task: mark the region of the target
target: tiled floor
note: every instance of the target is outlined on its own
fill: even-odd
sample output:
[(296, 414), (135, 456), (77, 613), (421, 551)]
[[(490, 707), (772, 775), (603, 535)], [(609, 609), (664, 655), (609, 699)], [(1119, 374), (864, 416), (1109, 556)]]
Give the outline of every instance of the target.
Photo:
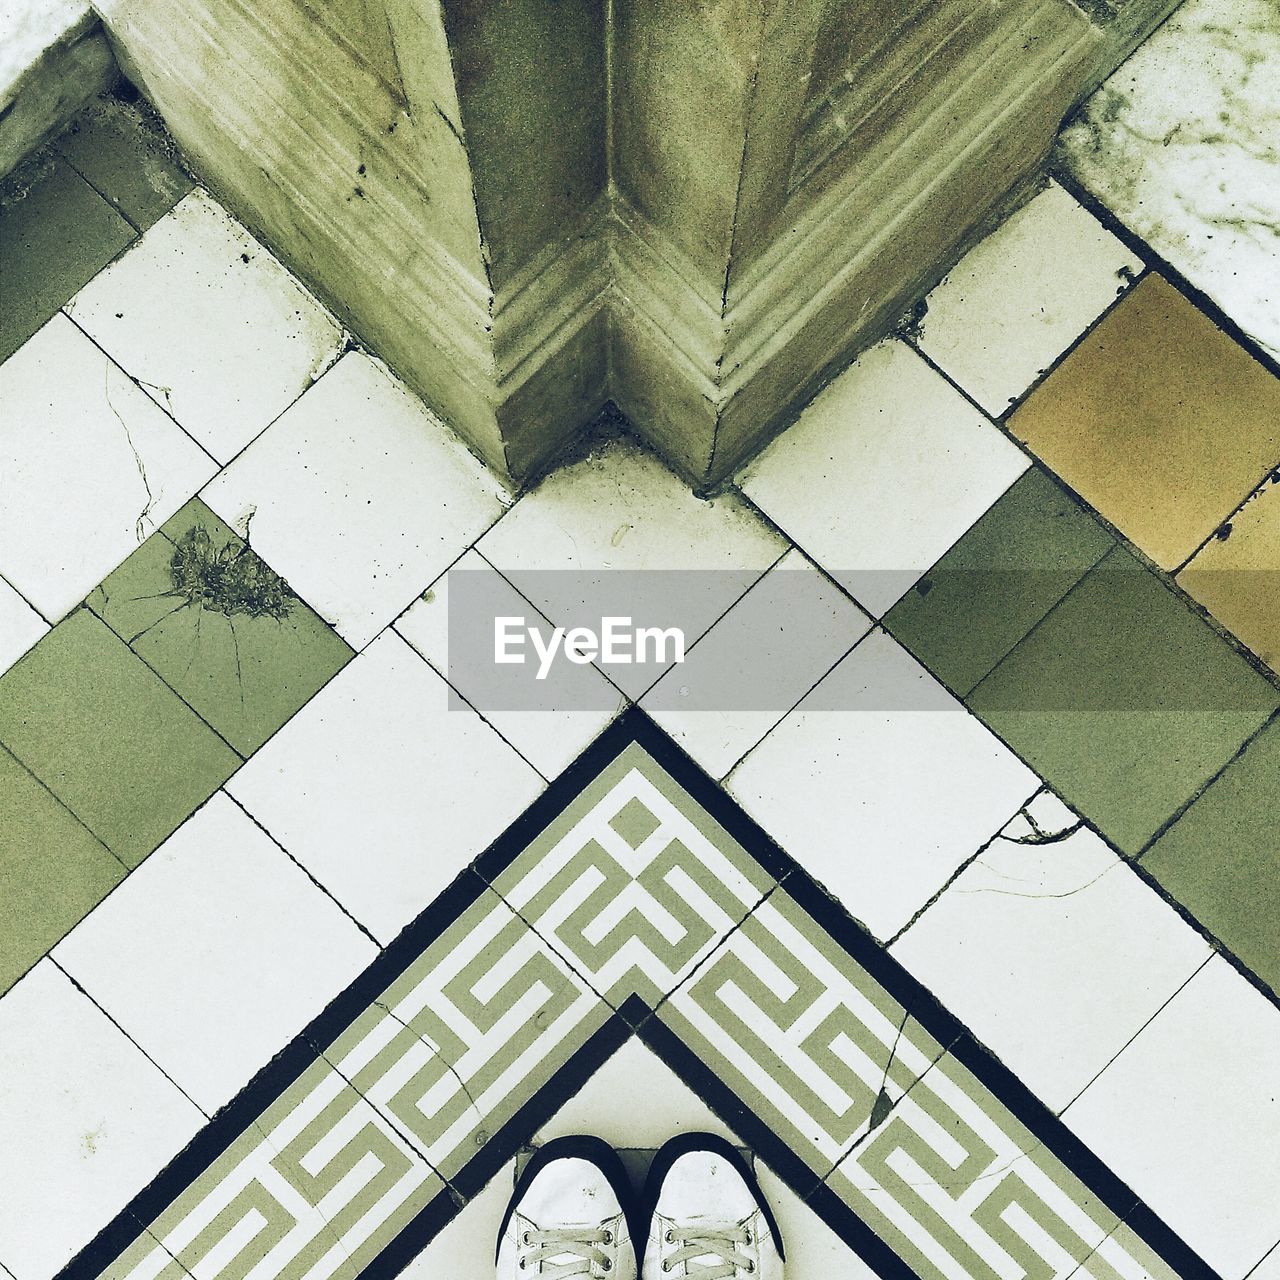
[[(1152, 253), (1052, 183), (948, 273), (916, 325), (866, 351), (724, 493), (705, 501), (623, 435), (522, 495), (508, 495), (425, 408), (172, 160), (132, 107), (100, 107), (35, 170), (27, 195), (0, 211), (25, 301), (2, 316), (0, 475), (0, 1276), (218, 1280), (394, 1274), (483, 1280), (514, 1167), (527, 1143), (588, 1129), (627, 1149), (633, 1166), (676, 1129), (710, 1128), (749, 1148), (789, 1239), (789, 1280), (882, 1277), (1273, 1280), (1280, 1256), (1280, 875), (1273, 815), (1280, 770), (1276, 514), (1280, 380)], [(545, 684), (524, 667), (498, 702), (484, 664), (459, 660), (459, 621), (475, 603), (568, 628), (611, 612), (680, 623), (690, 643), (685, 662), (561, 664)]]

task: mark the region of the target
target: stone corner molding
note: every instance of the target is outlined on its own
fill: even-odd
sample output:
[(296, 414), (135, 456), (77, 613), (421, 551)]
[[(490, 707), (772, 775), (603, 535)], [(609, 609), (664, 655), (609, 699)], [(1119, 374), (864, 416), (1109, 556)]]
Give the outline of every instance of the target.
[(148, 94), (204, 178), (504, 477), (519, 484), (546, 470), (611, 398), (650, 443), (699, 488), (720, 482), (775, 433), (831, 373), (887, 329), (905, 305), (963, 250), (968, 236), (1043, 159), (1063, 117), (1174, 5), (1163, 0), (929, 0), (708, 0), (212, 0), (101, 0), (99, 7), (124, 71)]
[(15, 0), (0, 16), (0, 177), (6, 176), (28, 155), (64, 129), (83, 108), (115, 85), (119, 73), (111, 48), (97, 17), (86, 0)]

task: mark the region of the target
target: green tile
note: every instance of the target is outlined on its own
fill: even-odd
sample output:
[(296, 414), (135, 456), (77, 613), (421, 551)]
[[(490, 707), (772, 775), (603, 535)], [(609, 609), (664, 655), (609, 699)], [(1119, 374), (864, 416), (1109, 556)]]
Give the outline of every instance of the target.
[(80, 608), (52, 630), (0, 679), (0, 740), (110, 849), (129, 866), (137, 865), (228, 777), (240, 762), (235, 753), (93, 614)]
[(955, 692), (966, 695), (1115, 544), (1111, 534), (1044, 473), (1034, 468), (1023, 475), (885, 618), (885, 627)]
[(89, 596), (87, 604), (242, 755), (251, 755), (354, 655), (353, 650), (203, 503), (194, 499), (145, 543)]
[(975, 689), (969, 705), (1077, 809), (1098, 826), (1126, 853), (1137, 854), (1163, 823), (1227, 761), (1280, 703), (1280, 694), (1154, 574), (1118, 547)]
[(1276, 803), (1280, 793), (1280, 721), (1272, 721), (1182, 815), (1141, 857), (1141, 866), (1275, 991), (1280, 992), (1280, 842), (1277, 838)]
[(4, 928), (0, 933), (0, 992), (4, 991), (54, 945), (124, 877), (127, 869), (11, 754), (0, 747), (0, 899), (4, 912)]
[(0, 360), (6, 359), (124, 247), (136, 237), (133, 229), (65, 160), (58, 158), (27, 185), (25, 177), (11, 176), (0, 196), (0, 279), (3, 283), (4, 306), (0, 308)]
[(171, 143), (138, 105), (125, 103), (116, 98), (106, 98), (81, 115), (56, 142), (57, 151), (130, 223), (140, 231), (152, 225), (194, 187), (194, 182), (177, 163)]

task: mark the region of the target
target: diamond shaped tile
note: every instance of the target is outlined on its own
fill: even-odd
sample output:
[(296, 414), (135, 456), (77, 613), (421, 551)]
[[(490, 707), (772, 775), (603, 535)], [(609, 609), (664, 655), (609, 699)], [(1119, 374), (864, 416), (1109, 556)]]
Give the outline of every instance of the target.
[(235, 753), (93, 614), (81, 608), (63, 621), (0, 679), (0, 742), (28, 767), (107, 847), (129, 866), (138, 864), (241, 763)]
[(199, 500), (192, 501), (88, 596), (88, 606), (242, 755), (251, 755), (352, 657), (352, 650), (227, 526)]

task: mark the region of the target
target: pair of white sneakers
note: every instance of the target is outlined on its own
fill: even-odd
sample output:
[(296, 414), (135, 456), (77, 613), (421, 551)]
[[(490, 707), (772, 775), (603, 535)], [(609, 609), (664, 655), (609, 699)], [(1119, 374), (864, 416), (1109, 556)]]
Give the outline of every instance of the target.
[(702, 1280), (784, 1280), (784, 1252), (779, 1230), (751, 1169), (732, 1145), (711, 1134), (690, 1134), (671, 1140), (655, 1155), (639, 1203), (618, 1155), (600, 1139), (585, 1136), (560, 1138), (541, 1146), (521, 1174), (499, 1232), (497, 1254), (497, 1280), (664, 1280), (687, 1277)]

